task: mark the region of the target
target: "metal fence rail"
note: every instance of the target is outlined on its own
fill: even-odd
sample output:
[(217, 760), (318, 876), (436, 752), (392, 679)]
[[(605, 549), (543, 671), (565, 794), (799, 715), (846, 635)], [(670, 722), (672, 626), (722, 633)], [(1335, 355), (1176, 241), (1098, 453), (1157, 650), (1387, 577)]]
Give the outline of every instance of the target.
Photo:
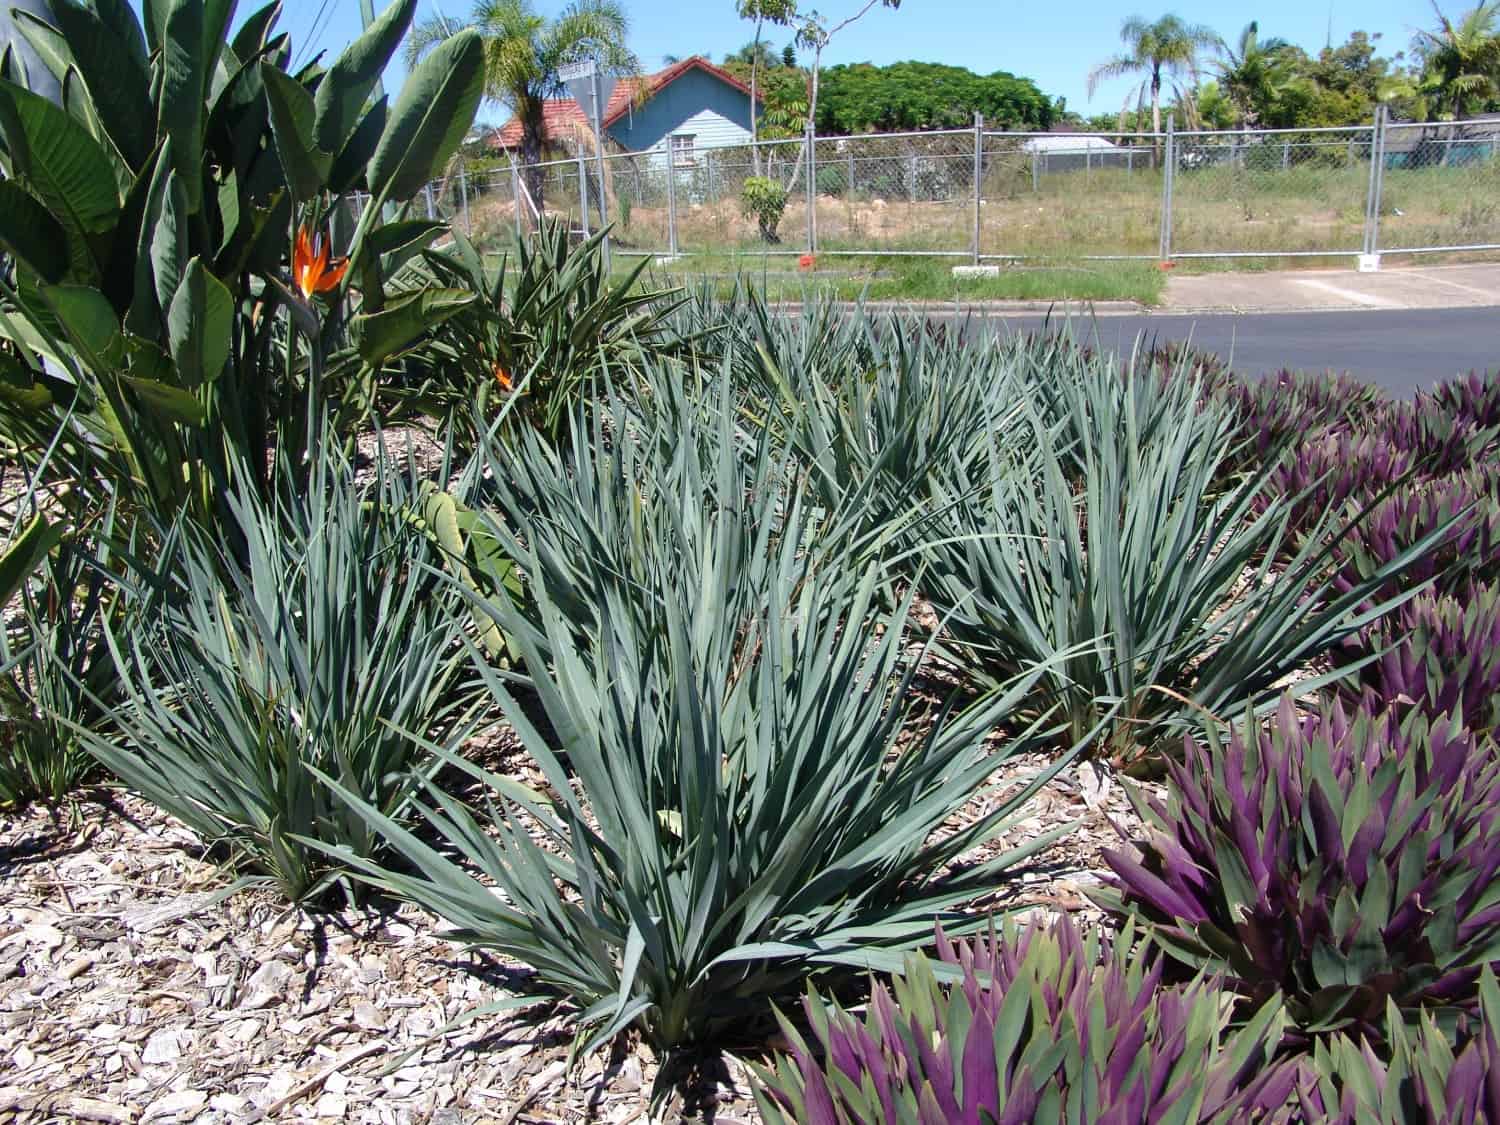
[[(975, 263), (1032, 259), (1108, 259), (1358, 257), (1371, 266), (1382, 256), (1500, 249), (1500, 127), (1490, 123), (1392, 124), (1381, 114), (1371, 125), (1329, 129), (1187, 132), (1086, 135), (995, 133), (978, 121), (972, 129), (843, 137), (809, 137), (670, 155), (662, 150), (608, 153), (601, 163), (589, 152), (525, 167), (514, 162), (480, 172), (459, 167), (427, 188), (419, 205), (459, 226), (483, 246), (498, 248), (545, 216), (561, 218), (582, 234), (612, 223), (610, 243), (615, 254), (717, 258), (745, 255), (935, 255)], [(776, 181), (786, 191), (786, 205), (769, 240), (743, 206), (745, 181), (756, 174)]]

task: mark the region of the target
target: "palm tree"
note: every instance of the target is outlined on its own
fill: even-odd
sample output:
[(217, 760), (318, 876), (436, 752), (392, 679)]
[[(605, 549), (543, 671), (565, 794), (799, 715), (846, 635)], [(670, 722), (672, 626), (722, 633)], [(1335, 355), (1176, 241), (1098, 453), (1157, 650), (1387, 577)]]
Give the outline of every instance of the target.
[[(543, 104), (547, 99), (562, 96), (567, 90), (557, 71), (568, 63), (594, 58), (604, 73), (636, 78), (641, 73), (639, 61), (626, 45), (628, 21), (623, 7), (614, 0), (577, 0), (551, 21), (537, 12), (530, 0), (474, 0), (467, 26), (477, 29), (484, 41), (486, 61), (486, 97), (509, 107), (522, 124), (521, 150), (526, 188), (539, 214), (543, 206), (544, 170), (538, 166), (543, 154), (544, 130)], [(414, 26), (406, 46), (407, 65), (414, 64), (424, 53), (460, 29), (439, 14)]]
[(1142, 111), (1149, 101), (1153, 131), (1161, 133), (1161, 98), (1164, 85), (1170, 85), (1179, 103), (1191, 111), (1193, 90), (1197, 84), (1200, 72), (1199, 59), (1201, 54), (1215, 52), (1221, 48), (1221, 40), (1213, 30), (1203, 25), (1189, 25), (1172, 13), (1151, 23), (1136, 15), (1123, 22), (1120, 35), (1126, 50), (1091, 69), (1087, 82), (1088, 96), (1092, 98), (1100, 82), (1144, 73), (1143, 81), (1127, 96), (1120, 115), (1121, 130), (1132, 99)]
[(1225, 95), (1239, 113), (1243, 129), (1254, 129), (1260, 124), (1266, 110), (1277, 98), (1289, 78), (1289, 73), (1284, 52), (1285, 42), (1277, 39), (1261, 41), (1257, 22), (1252, 21), (1242, 31), (1235, 47), (1224, 46), (1224, 58), (1218, 65), (1219, 83)]
[(1426, 68), (1432, 82), (1441, 92), (1440, 100), (1450, 104), (1452, 119), (1457, 120), (1464, 116), (1465, 104), (1474, 98), (1495, 94), (1497, 90), (1497, 76), (1500, 72), (1500, 35), (1497, 31), (1497, 21), (1500, 17), (1500, 5), (1491, 0), (1465, 13), (1456, 24), (1440, 10), (1433, 0), (1433, 9), (1439, 24), (1437, 31), (1418, 32), (1420, 48), (1425, 56)]

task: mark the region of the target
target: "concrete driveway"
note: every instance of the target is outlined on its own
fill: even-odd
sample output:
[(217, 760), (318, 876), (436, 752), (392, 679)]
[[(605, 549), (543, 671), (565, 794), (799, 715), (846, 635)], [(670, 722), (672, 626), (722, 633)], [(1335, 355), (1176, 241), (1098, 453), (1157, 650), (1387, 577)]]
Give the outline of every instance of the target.
[(1233, 272), (1176, 275), (1169, 278), (1161, 311), (1169, 313), (1251, 313), (1370, 309), (1443, 309), (1500, 306), (1500, 263), (1430, 266), (1387, 259), (1379, 273), (1360, 273), (1352, 269), (1263, 272)]

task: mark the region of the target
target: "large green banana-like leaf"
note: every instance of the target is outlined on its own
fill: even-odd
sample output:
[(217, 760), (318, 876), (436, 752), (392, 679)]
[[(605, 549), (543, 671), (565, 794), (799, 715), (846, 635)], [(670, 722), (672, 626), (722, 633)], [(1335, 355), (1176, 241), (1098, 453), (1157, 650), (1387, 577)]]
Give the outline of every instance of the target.
[[(145, 165), (155, 143), (154, 108), (151, 103), (150, 74), (140, 30), (126, 5), (106, 3), (97, 7), (87, 7), (74, 0), (52, 0), (51, 5), (55, 22), (91, 95), (91, 104), (114, 145), (133, 172)], [(110, 21), (106, 19), (105, 10), (114, 8)], [(121, 29), (131, 29), (122, 37)]]
[(217, 378), (229, 356), (234, 303), (228, 289), (208, 271), (196, 256), (188, 265), (168, 311), (168, 327), (171, 353), (183, 386), (196, 388)]
[(334, 193), (343, 194), (355, 189), (363, 179), (372, 156), (385, 130), (389, 115), (389, 99), (383, 96), (371, 106), (334, 160), (329, 176), (328, 189)]
[(120, 323), (107, 299), (95, 288), (79, 285), (40, 286), (40, 294), (90, 370), (101, 375), (114, 369), (124, 360), (125, 342)]
[(271, 123), (277, 151), (293, 191), (299, 200), (310, 200), (322, 190), (332, 163), (332, 155), (319, 149), (314, 139), (315, 104), (313, 96), (296, 80), (268, 63), (262, 63), (261, 73), (270, 110)]
[(41, 202), (14, 181), (0, 181), (0, 243), (7, 251), (49, 283), (61, 282), (66, 276), (69, 266), (66, 232)]
[(374, 196), (392, 201), (410, 198), (442, 168), (467, 133), (484, 92), (484, 52), (481, 37), (472, 30), (464, 30), (438, 46), (413, 70), (399, 96), (368, 170), (369, 189)]
[(204, 56), (205, 6), (202, 0), (173, 0), (164, 18), (161, 48), (162, 85), (159, 107), (159, 128), (171, 138), (174, 164), (182, 181), (190, 214), (196, 214), (202, 206), (204, 89), (206, 85), (207, 61)]
[(62, 528), (49, 523), (43, 515), (37, 515), (7, 548), (0, 552), (0, 604), (8, 603), (47, 554), (62, 540), (64, 533)]
[(88, 237), (112, 230), (120, 210), (114, 169), (108, 155), (83, 126), (59, 106), (8, 81), (0, 80), (0, 127), (10, 159), (11, 175), (25, 184), (67, 232), (71, 267), (76, 277), (94, 276), (99, 269)]
[(188, 220), (186, 195), (176, 170), (170, 170), (160, 202), (160, 212), (150, 242), (150, 260), (158, 304), (161, 309), (169, 308), (182, 280), (189, 256)]
[(416, 0), (394, 0), (360, 37), (348, 46), (321, 80), (316, 95), (315, 142), (324, 152), (339, 153), (362, 119), (366, 101), (378, 82), (386, 65), (409, 26), (416, 8)]
[(351, 325), (358, 338), (360, 356), (372, 367), (378, 367), (391, 357), (416, 342), (430, 329), (467, 307), (477, 298), (467, 290), (431, 288), (405, 295), (380, 312), (357, 315)]

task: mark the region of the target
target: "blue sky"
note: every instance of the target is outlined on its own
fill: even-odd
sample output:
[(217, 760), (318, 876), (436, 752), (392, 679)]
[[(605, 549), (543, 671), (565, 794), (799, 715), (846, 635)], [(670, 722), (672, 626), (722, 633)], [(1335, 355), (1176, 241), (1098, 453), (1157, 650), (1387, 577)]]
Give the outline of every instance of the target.
[[(1357, 28), (1382, 35), (1382, 54), (1406, 49), (1416, 29), (1433, 25), (1429, 0), (1312, 0), (1259, 0), (1251, 5), (1182, 0), (1174, 5), (1121, 3), (1092, 0), (1037, 3), (1026, 0), (905, 0), (899, 10), (877, 7), (833, 41), (824, 56), (825, 64), (860, 61), (889, 62), (911, 59), (951, 63), (984, 72), (1002, 69), (1034, 78), (1048, 95), (1067, 97), (1069, 108), (1087, 113), (1116, 111), (1131, 85), (1123, 81), (1103, 87), (1091, 104), (1084, 95), (1088, 67), (1116, 51), (1120, 20), (1137, 11), (1151, 19), (1169, 9), (1191, 21), (1206, 23), (1230, 39), (1251, 19), (1259, 19), (1262, 34), (1283, 37), (1315, 51), (1325, 45), (1331, 21), (1335, 43)], [(660, 66), (664, 55), (708, 54), (716, 61), (751, 38), (753, 27), (735, 18), (733, 0), (626, 0), (632, 19), (632, 45), (649, 70)], [(287, 0), (281, 27), (292, 34), (301, 58), (312, 34), (318, 46), (334, 52), (359, 31), (359, 0)], [(468, 0), (422, 0), (418, 18), (440, 11), (450, 19), (463, 20)], [(803, 0), (835, 20), (857, 9), (863, 0)], [(1444, 9), (1455, 16), (1475, 0), (1445, 0)], [(563, 0), (534, 0), (545, 14), (560, 10)], [(497, 121), (508, 116), (503, 109), (488, 106), (481, 114)], [(784, 29), (772, 29), (770, 37), (778, 46), (790, 37)], [(241, 3), (242, 15), (259, 5)], [(399, 82), (398, 66), (389, 77)]]

